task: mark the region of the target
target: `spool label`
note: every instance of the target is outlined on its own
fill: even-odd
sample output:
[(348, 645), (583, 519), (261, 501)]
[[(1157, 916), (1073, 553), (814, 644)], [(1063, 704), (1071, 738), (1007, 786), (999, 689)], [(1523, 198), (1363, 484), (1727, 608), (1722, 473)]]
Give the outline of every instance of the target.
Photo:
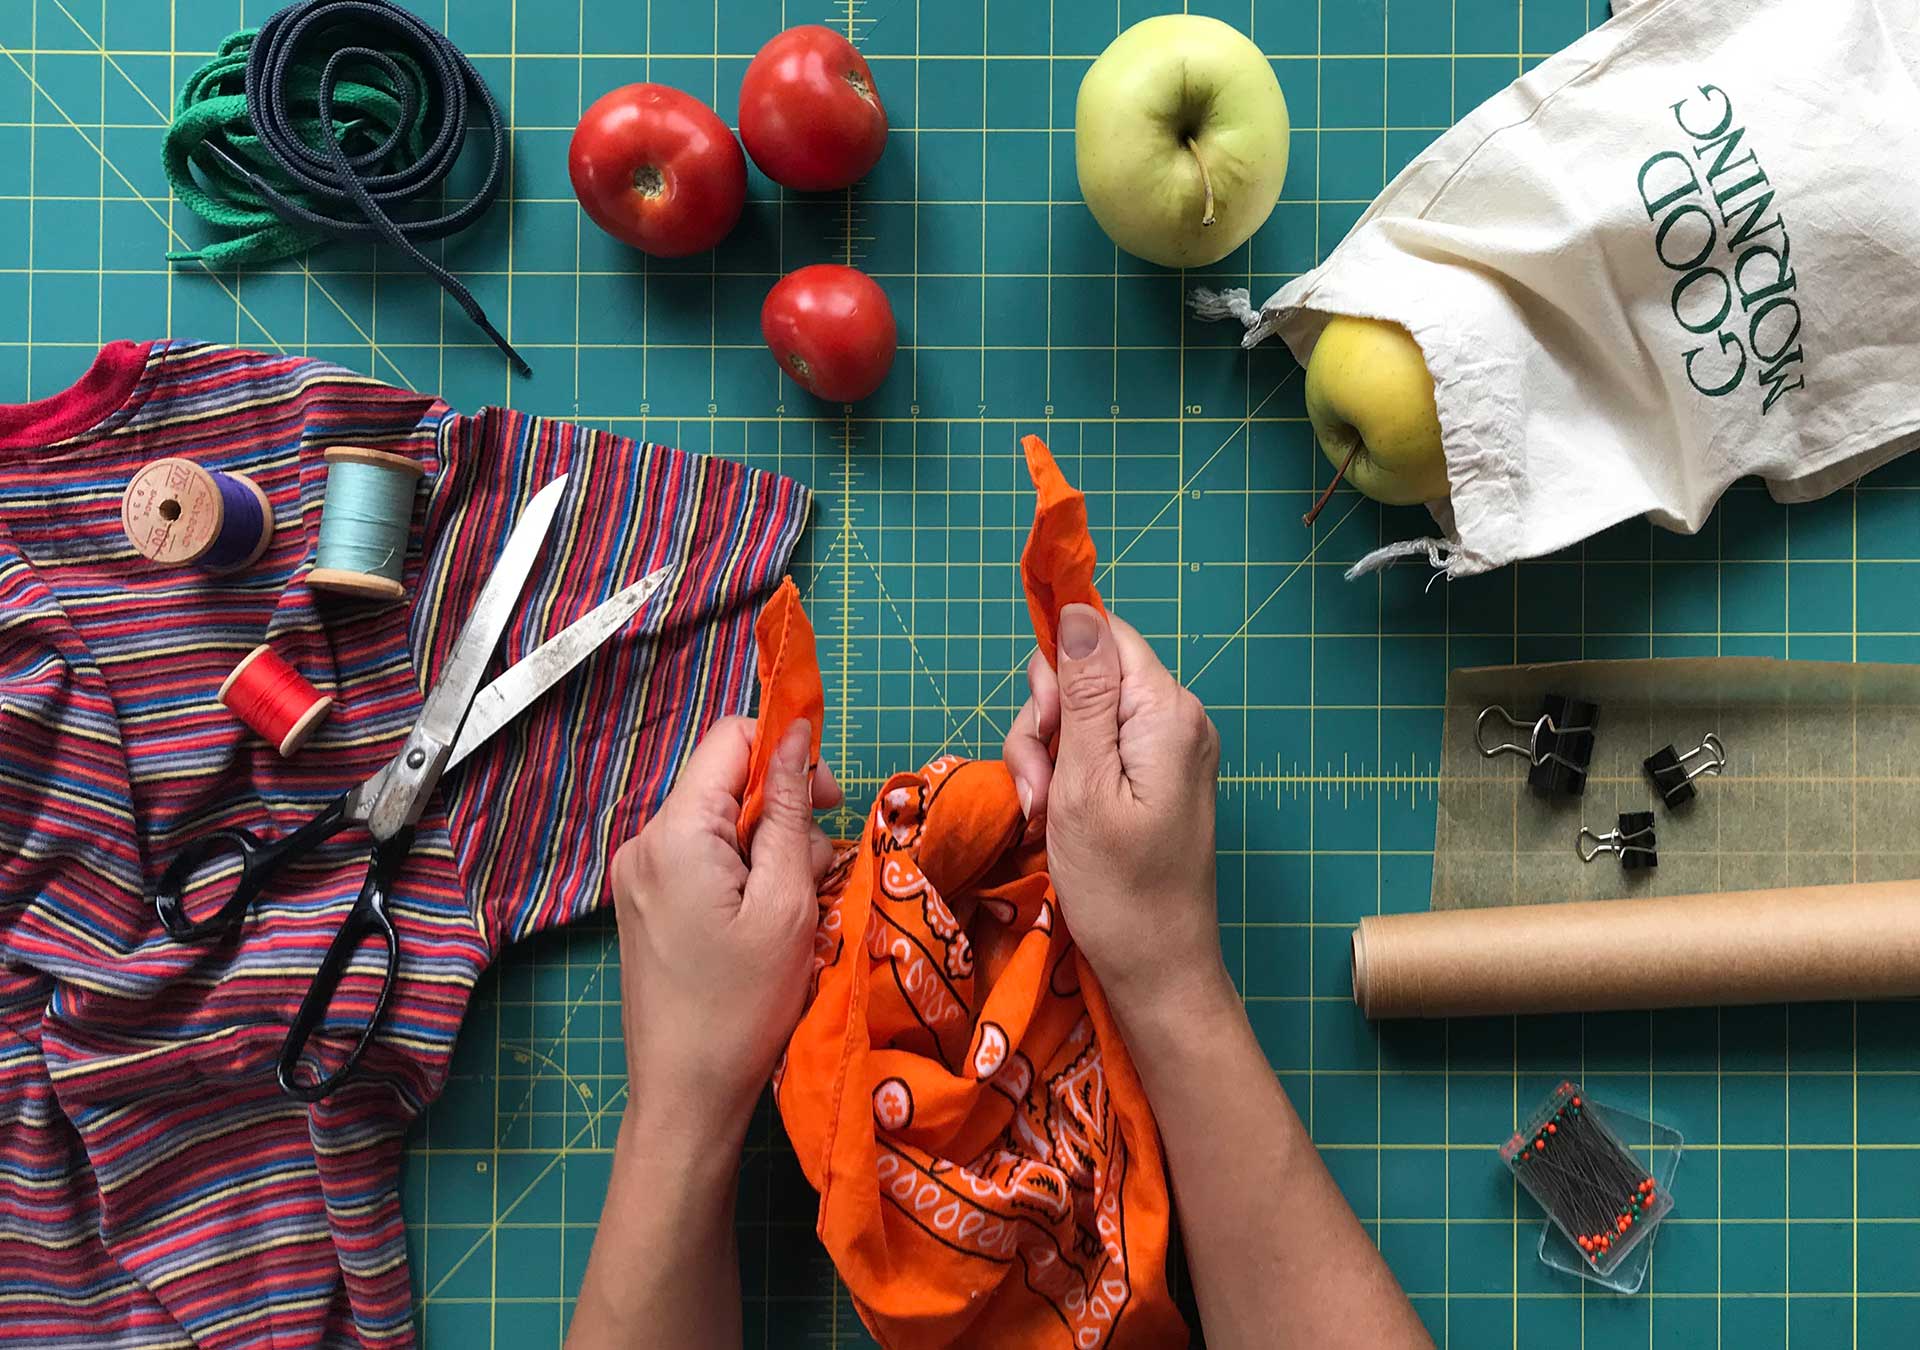
[(130, 542), (145, 557), (161, 563), (189, 563), (207, 551), (217, 536), (225, 513), (215, 482), (205, 470), (185, 460), (167, 457), (144, 466), (135, 476), (123, 497), (123, 528)]

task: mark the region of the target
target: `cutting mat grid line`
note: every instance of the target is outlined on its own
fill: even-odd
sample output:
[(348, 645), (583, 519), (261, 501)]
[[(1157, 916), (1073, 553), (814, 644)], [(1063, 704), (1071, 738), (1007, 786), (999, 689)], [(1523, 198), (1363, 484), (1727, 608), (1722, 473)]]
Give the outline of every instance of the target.
[[(234, 275), (165, 267), (166, 248), (204, 237), (167, 194), (157, 151), (177, 83), (233, 28), (265, 18), (273, 0), (20, 0), (0, 7), (0, 158), (19, 167), (0, 206), (0, 399), (41, 397), (70, 383), (102, 340), (174, 333), (312, 354), (473, 407), (499, 401), (792, 473), (820, 494), (797, 565), (826, 658), (831, 747), (854, 799), (942, 748), (993, 754), (1021, 699), (1030, 638), (1014, 567), (1031, 508), (1014, 440), (1041, 430), (1089, 496), (1107, 594), (1213, 707), (1222, 732), (1221, 941), (1267, 1055), (1437, 1338), (1446, 1346), (1907, 1345), (1920, 1308), (1920, 1013), (1912, 1004), (1674, 1012), (1367, 1028), (1347, 996), (1347, 930), (1362, 914), (1423, 906), (1429, 889), (1445, 673), (1454, 666), (1587, 657), (1733, 654), (1920, 661), (1918, 464), (1894, 464), (1855, 490), (1791, 511), (1742, 486), (1694, 539), (1628, 525), (1563, 556), (1431, 591), (1414, 568), (1350, 585), (1344, 566), (1424, 521), (1344, 495), (1312, 533), (1296, 518), (1329, 474), (1305, 424), (1297, 368), (1277, 345), (1241, 355), (1235, 329), (1191, 321), (1181, 296), (1196, 280), (1268, 291), (1326, 255), (1393, 172), (1479, 101), (1604, 17), (1605, 0), (1225, 0), (1196, 6), (1249, 30), (1274, 61), (1295, 118), (1287, 191), (1268, 226), (1215, 270), (1181, 278), (1119, 255), (1077, 202), (1071, 128), (1079, 76), (1119, 28), (1164, 6), (1140, 0), (718, 0), (712, 7), (624, 0), (412, 0), (473, 56), (514, 123), (512, 193), (479, 229), (438, 247), (537, 367), (516, 381), (431, 284), (370, 248), (330, 247), (299, 263)], [(445, 1095), (414, 1131), (402, 1182), (425, 1345), (557, 1346), (592, 1242), (625, 1088), (612, 931), (599, 921), (513, 952), (479, 990)], [(754, 174), (742, 227), (711, 258), (646, 262), (583, 224), (565, 181), (565, 142), (584, 102), (622, 81), (660, 79), (710, 99), (730, 122), (745, 61), (770, 32), (806, 20), (850, 31), (873, 61), (894, 129), (884, 161), (852, 196), (793, 197)], [(1683, 1130), (1689, 1145), (1644, 1297), (1585, 1295), (1533, 1261), (1534, 1222), (1492, 1153), (1522, 1110), (1563, 1074)], [(811, 1231), (813, 1197), (764, 1104), (743, 1165), (738, 1210), (750, 1346), (868, 1344)], [(882, 279), (900, 317), (902, 351), (890, 384), (856, 415), (816, 405), (778, 375), (758, 343), (758, 302), (782, 270), (848, 259)]]

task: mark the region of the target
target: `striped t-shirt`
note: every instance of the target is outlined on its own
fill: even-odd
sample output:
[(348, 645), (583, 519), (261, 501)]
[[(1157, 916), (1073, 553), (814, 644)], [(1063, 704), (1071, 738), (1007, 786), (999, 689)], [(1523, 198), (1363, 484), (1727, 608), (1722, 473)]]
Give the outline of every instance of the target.
[[(459, 415), (440, 402), (314, 360), (173, 341), (111, 345), (66, 394), (0, 411), (0, 1338), (44, 1347), (404, 1344), (412, 1340), (404, 1233), (396, 1186), (405, 1126), (439, 1090), (475, 978), (506, 944), (600, 904), (611, 854), (659, 802), (682, 755), (714, 718), (749, 706), (754, 611), (783, 571), (808, 509), (808, 491), (785, 477), (506, 410)], [(184, 946), (164, 934), (149, 897), (180, 847), (220, 825), (283, 835), (394, 754), (454, 642), (512, 522), (533, 492), (562, 471), (571, 475), (558, 519), (496, 661), (496, 671), (649, 570), (672, 563), (673, 578), (638, 619), (443, 783), (430, 803), (392, 905), (402, 965), (387, 1015), (352, 1084), (309, 1108), (281, 1094), (272, 1069), (293, 1013), (363, 879), (369, 842), (348, 830), (257, 901), (238, 939)], [(382, 607), (315, 593), (305, 584), (333, 444), (386, 449), (425, 467), (405, 577), (409, 602)], [(252, 477), (272, 500), (277, 533), (258, 564), (224, 575), (146, 561), (121, 533), (120, 495), (139, 466), (169, 454)], [(222, 678), (263, 639), (337, 703), (304, 750), (284, 761), (215, 701)], [(371, 961), (334, 1000), (348, 1014), (371, 999), (379, 977)]]

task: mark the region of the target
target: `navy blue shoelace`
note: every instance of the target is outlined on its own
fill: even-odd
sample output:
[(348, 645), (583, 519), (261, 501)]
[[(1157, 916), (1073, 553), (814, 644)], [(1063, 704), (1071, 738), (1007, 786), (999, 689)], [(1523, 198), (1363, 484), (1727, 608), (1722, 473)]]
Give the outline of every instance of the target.
[[(507, 133), (498, 104), (471, 63), (445, 35), (388, 0), (299, 0), (272, 15), (254, 36), (246, 57), (244, 92), (252, 143), (243, 163), (218, 134), (198, 145), (218, 162), (211, 182), (244, 183), (282, 221), (307, 237), (386, 242), (432, 276), (524, 376), (531, 371), (460, 279), (421, 250), (419, 243), (447, 238), (469, 226), (492, 205), (507, 174)], [(448, 202), (442, 194), (475, 117), (484, 122), (490, 145), (485, 175), (471, 194)], [(391, 119), (375, 124), (356, 112), (368, 87), (384, 90), (398, 106)], [(342, 84), (353, 90), (344, 117), (335, 100)]]

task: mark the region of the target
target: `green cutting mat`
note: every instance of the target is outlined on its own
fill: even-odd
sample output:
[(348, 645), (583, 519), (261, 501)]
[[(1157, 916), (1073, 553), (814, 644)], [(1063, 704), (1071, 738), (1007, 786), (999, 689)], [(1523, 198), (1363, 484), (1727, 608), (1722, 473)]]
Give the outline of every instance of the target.
[[(302, 266), (240, 276), (167, 271), (161, 253), (196, 226), (169, 202), (156, 155), (170, 92), (227, 31), (272, 10), (259, 0), (3, 0), (0, 35), (0, 399), (43, 395), (71, 381), (103, 338), (180, 334), (318, 354), (469, 406), (501, 401), (785, 470), (817, 488), (820, 506), (799, 563), (828, 669), (829, 752), (857, 801), (887, 775), (948, 747), (993, 754), (1020, 698), (1028, 635), (1013, 565), (1031, 507), (1013, 451), (1016, 432), (1043, 431), (1090, 498), (1110, 596), (1209, 703), (1223, 735), (1220, 909), (1227, 955), (1272, 1062), (1435, 1335), (1445, 1346), (1910, 1346), (1920, 1302), (1920, 1102), (1914, 1008), (1831, 1006), (1367, 1028), (1348, 1000), (1347, 933), (1358, 915), (1425, 904), (1444, 675), (1450, 666), (1520, 659), (1730, 653), (1916, 660), (1916, 467), (1898, 464), (1852, 492), (1791, 512), (1742, 489), (1695, 539), (1628, 526), (1570, 555), (1431, 591), (1417, 568), (1350, 585), (1339, 574), (1361, 551), (1423, 525), (1344, 493), (1311, 534), (1297, 520), (1328, 468), (1311, 450), (1293, 362), (1279, 349), (1239, 354), (1234, 331), (1187, 320), (1181, 279), (1115, 254), (1076, 197), (1071, 132), (1074, 91), (1090, 59), (1123, 25), (1162, 6), (1135, 0), (747, 0), (418, 0), (480, 64), (515, 125), (513, 202), (446, 252), (539, 372), (520, 382), (429, 284), (367, 250), (329, 248)], [(589, 925), (518, 951), (479, 991), (446, 1095), (419, 1126), (405, 1178), (421, 1332), (429, 1347), (557, 1345), (594, 1231), (623, 1093), (615, 963), (605, 927)], [(1266, 229), (1206, 279), (1269, 291), (1325, 254), (1393, 171), (1472, 105), (1604, 16), (1604, 0), (1217, 0), (1272, 55), (1296, 122), (1287, 193)], [(850, 29), (872, 61), (895, 128), (883, 163), (853, 197), (787, 198), (757, 176), (742, 226), (712, 258), (649, 264), (586, 225), (566, 187), (565, 142), (583, 104), (612, 85), (649, 78), (690, 88), (730, 117), (746, 58), (776, 28), (808, 20)], [(1563, 1074), (1683, 1130), (1689, 1146), (1644, 1297), (1591, 1295), (1537, 1266), (1533, 1220), (1493, 1155), (1516, 1116)], [(780, 380), (757, 339), (758, 302), (779, 271), (820, 259), (852, 259), (893, 295), (903, 347), (891, 382), (855, 419), (820, 407)], [(810, 1232), (812, 1199), (774, 1125), (755, 1127), (739, 1198), (750, 1345), (866, 1344)]]

